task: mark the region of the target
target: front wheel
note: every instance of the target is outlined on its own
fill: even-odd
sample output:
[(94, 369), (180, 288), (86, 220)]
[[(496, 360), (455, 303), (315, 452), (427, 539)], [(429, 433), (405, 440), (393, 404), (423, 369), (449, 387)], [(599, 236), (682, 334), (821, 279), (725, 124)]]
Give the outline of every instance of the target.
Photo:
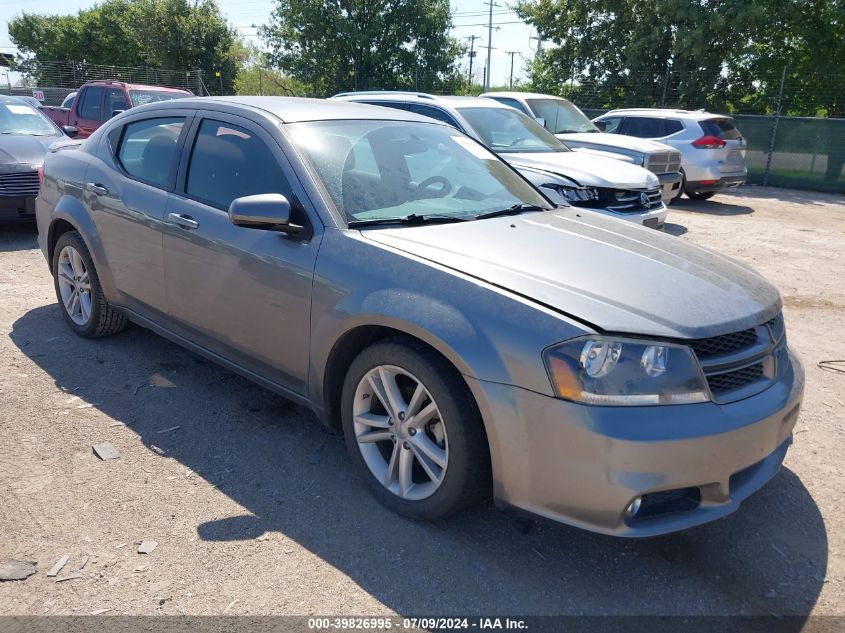
[(378, 499), (390, 509), (409, 518), (431, 520), (450, 515), (485, 497), (490, 478), (489, 453), (481, 419), (474, 401), (460, 374), (440, 356), (424, 346), (401, 340), (391, 340), (378, 343), (364, 350), (353, 362), (347, 374), (342, 393), (342, 417), (345, 440), (350, 457)]
[(690, 199), (703, 201), (708, 200), (717, 194), (713, 191), (687, 191), (686, 194)]
[(74, 332), (82, 337), (91, 338), (104, 336), (115, 333), (125, 328), (127, 321), (126, 317), (111, 306), (104, 296), (94, 264), (86, 245), (80, 234), (75, 231), (69, 231), (61, 235), (54, 249), (52, 267), (56, 294), (63, 317)]

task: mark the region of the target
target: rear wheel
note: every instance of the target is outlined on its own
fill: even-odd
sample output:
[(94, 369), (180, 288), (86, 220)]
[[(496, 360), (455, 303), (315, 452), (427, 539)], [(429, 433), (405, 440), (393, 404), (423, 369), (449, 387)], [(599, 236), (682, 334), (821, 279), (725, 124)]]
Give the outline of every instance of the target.
[(128, 321), (125, 316), (112, 307), (104, 296), (92, 258), (80, 234), (74, 230), (61, 235), (54, 249), (52, 268), (56, 293), (63, 317), (74, 332), (83, 337), (92, 338), (109, 335), (124, 329)]
[(703, 201), (708, 200), (717, 194), (713, 191), (689, 191), (685, 193), (690, 199)]
[(481, 419), (471, 395), (462, 378), (442, 357), (424, 346), (401, 340), (387, 340), (366, 349), (352, 362), (345, 381), (342, 396), (342, 415), (345, 440), (350, 457), (378, 499), (393, 511), (411, 518), (430, 520), (450, 515), (487, 496), (486, 489), (489, 482), (489, 453)]

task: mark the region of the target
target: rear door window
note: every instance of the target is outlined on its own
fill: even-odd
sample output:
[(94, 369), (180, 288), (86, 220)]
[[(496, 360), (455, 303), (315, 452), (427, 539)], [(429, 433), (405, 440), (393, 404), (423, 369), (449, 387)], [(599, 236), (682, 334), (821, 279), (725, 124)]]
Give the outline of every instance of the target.
[(276, 157), (265, 143), (246, 128), (227, 122), (205, 119), (201, 124), (194, 143), (187, 174), (186, 193), (191, 197), (226, 211), (234, 199), (245, 196), (268, 193), (280, 193), (292, 201), (292, 187), (283, 172)]
[(82, 93), (82, 97), (77, 112), (79, 117), (85, 119), (100, 120), (101, 116), (101, 102), (104, 90), (102, 87), (92, 86), (86, 88)]
[(684, 128), (683, 124), (679, 120), (667, 119), (665, 121), (666, 130), (665, 128), (665, 136), (669, 136), (677, 133), (682, 131)]
[(167, 189), (174, 179), (180, 151), (179, 146), (179, 139), (185, 120), (183, 116), (140, 120), (125, 126), (117, 157), (120, 164), (127, 173), (131, 177), (157, 187)]
[(639, 138), (659, 138), (665, 136), (665, 120), (661, 118), (632, 116), (634, 117), (626, 117), (622, 132), (623, 134)]
[(438, 108), (430, 106), (417, 104), (410, 104), (409, 107), (410, 111), (443, 122), (456, 128), (459, 127), (456, 121), (447, 113)]
[(714, 136), (721, 139), (732, 140), (741, 139), (742, 136), (735, 126), (733, 120), (729, 118), (715, 118), (698, 122), (704, 134)]
[(601, 123), (603, 126), (603, 131), (607, 133), (620, 133), (620, 125), (622, 121), (622, 117), (606, 117), (608, 118), (603, 118), (596, 123)]
[(500, 97), (489, 97), (503, 104), (514, 108), (520, 111), (529, 116), (535, 116), (530, 112), (517, 100), (512, 98)]

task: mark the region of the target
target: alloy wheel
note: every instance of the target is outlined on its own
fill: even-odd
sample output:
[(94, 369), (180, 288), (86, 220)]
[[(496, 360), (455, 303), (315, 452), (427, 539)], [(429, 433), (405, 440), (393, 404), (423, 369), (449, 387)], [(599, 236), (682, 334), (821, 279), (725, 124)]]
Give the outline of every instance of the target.
[(92, 301), (90, 277), (80, 253), (72, 246), (68, 245), (61, 250), (58, 258), (57, 275), (60, 295), (65, 309), (68, 315), (74, 323), (80, 326), (85, 326), (90, 319), (92, 310)]
[(449, 453), (446, 429), (438, 406), (423, 383), (408, 371), (393, 365), (380, 365), (368, 371), (359, 382), (354, 397), (353, 423), (356, 441), (366, 464), (370, 471), (383, 486), (400, 498), (411, 501), (419, 501), (432, 495), (442, 483), (447, 470)]

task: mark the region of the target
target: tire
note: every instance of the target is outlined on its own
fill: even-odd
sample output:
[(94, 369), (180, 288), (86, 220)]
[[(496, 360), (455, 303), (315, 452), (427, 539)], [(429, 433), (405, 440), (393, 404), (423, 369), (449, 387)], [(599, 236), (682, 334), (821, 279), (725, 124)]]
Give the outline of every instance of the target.
[[(341, 399), (344, 438), (351, 460), (374, 494), (385, 506), (399, 514), (415, 520), (434, 520), (454, 514), (490, 497), (490, 457), (483, 425), (477, 406), (460, 374), (442, 357), (422, 344), (402, 339), (388, 339), (365, 349), (352, 363), (345, 378)], [(383, 403), (386, 393), (383, 386), (391, 381), (402, 400), (398, 409), (391, 416)], [(360, 437), (374, 434), (384, 439), (361, 442)], [(426, 394), (417, 400), (413, 396), (420, 384)], [(367, 376), (373, 376), (382, 389), (378, 392)], [(359, 423), (367, 416), (368, 424)], [(402, 417), (404, 408), (410, 415)], [(437, 414), (431, 414), (432, 404)], [(440, 468), (437, 459), (446, 466)], [(390, 469), (395, 460), (395, 471)]]
[(708, 200), (717, 194), (713, 191), (687, 191), (686, 194), (689, 198), (695, 200), (704, 201)]
[[(103, 293), (93, 261), (81, 235), (75, 231), (69, 231), (61, 235), (55, 246), (51, 266), (54, 279), (54, 285), (61, 313), (66, 322), (76, 334), (85, 338), (95, 338), (114, 334), (126, 328), (128, 318), (109, 304)], [(76, 292), (76, 303), (72, 300)]]

